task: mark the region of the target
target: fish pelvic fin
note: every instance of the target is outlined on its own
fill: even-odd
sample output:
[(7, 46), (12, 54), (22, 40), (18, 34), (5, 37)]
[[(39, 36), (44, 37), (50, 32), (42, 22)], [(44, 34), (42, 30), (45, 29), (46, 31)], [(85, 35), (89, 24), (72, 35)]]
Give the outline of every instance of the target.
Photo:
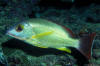
[(91, 53), (94, 37), (95, 39), (96, 33), (90, 33), (92, 34), (86, 33), (82, 34), (81, 33), (80, 39), (80, 43), (78, 48), (77, 48), (88, 60), (91, 59), (91, 54), (93, 53)]
[(40, 48), (47, 48), (49, 47), (41, 46), (37, 46)]
[(69, 48), (65, 47), (60, 47), (62, 48), (56, 48), (56, 49), (67, 52), (67, 53), (71, 53), (71, 50)]

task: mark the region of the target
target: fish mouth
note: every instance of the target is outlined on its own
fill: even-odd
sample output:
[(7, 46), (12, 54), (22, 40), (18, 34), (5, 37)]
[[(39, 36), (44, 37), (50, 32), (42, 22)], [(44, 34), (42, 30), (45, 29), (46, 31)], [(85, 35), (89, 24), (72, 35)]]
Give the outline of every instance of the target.
[(16, 35), (15, 35), (8, 32), (7, 35), (8, 35), (17, 39), (24, 40), (26, 39), (24, 38), (17, 37)]
[(16, 37), (16, 36), (8, 32), (7, 31), (7, 35), (14, 37)]

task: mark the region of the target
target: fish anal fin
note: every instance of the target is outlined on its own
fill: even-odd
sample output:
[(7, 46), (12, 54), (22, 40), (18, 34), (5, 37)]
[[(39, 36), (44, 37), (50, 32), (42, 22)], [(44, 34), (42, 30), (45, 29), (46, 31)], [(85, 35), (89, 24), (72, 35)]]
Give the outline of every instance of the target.
[(96, 33), (88, 34), (87, 33), (82, 35), (81, 34), (79, 47), (78, 49), (88, 60), (91, 59), (91, 52), (93, 41), (96, 35)]
[(70, 49), (65, 47), (60, 47), (62, 48), (56, 48), (56, 49), (67, 52), (67, 53), (71, 53), (71, 50)]

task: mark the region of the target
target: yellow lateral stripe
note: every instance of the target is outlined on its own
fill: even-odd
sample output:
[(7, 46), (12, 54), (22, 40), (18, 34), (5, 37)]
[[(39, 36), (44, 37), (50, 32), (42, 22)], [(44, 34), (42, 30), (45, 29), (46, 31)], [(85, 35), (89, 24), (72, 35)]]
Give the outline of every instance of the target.
[(51, 32), (46, 32), (35, 35), (32, 36), (32, 38), (37, 38), (49, 35), (53, 33), (55, 31), (49, 31)]

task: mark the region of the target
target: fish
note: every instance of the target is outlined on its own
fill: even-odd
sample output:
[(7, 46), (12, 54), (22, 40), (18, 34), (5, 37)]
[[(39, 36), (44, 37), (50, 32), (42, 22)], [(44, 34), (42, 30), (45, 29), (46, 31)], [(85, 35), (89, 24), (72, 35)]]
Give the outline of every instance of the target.
[(90, 34), (86, 33), (82, 33), (81, 31), (80, 38), (75, 38), (75, 35), (71, 29), (67, 27), (63, 26), (49, 20), (40, 18), (32, 18), (34, 19), (30, 19), (22, 22), (14, 26), (7, 31), (7, 35), (8, 35), (19, 40), (26, 42), (26, 43), (31, 45), (34, 46), (41, 48), (52, 48), (62, 51), (69, 53), (72, 53), (71, 49), (68, 47), (72, 47), (76, 49), (81, 53), (88, 59), (91, 59), (91, 56), (92, 52), (91, 52), (94, 39), (96, 35), (96, 33), (90, 33), (92, 34), (88, 33)]

